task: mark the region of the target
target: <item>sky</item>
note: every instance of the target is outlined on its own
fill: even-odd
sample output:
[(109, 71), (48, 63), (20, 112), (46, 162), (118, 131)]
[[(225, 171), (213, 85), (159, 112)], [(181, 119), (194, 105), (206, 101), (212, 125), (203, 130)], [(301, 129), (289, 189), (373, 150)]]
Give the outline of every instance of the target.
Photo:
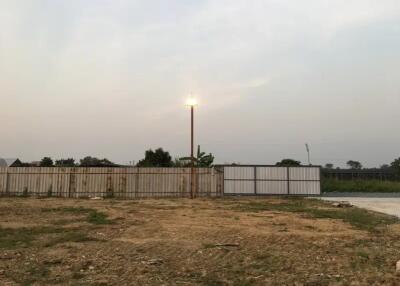
[(17, 157), (24, 161), (38, 160), (47, 155), (55, 159), (71, 157), (78, 159), (88, 155), (107, 158), (122, 165), (143, 158), (146, 149), (162, 147), (174, 157), (187, 156), (190, 151), (190, 113), (184, 101), (191, 93), (199, 103), (195, 110), (195, 143), (204, 151), (214, 153), (217, 163), (273, 164), (284, 158), (292, 158), (307, 164), (306, 142), (310, 145), (312, 163), (342, 166), (350, 159), (360, 161), (366, 167), (381, 166), (400, 156), (400, 0), (219, 0), (211, 1), (185, 0), (140, 0), (0, 0), (0, 157)]

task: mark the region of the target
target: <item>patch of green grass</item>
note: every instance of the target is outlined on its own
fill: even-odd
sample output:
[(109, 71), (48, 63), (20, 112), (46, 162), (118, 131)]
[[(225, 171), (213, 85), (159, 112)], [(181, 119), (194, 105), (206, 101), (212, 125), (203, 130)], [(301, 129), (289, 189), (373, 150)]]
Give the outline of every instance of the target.
[(94, 210), (88, 213), (87, 220), (89, 223), (100, 225), (107, 224), (112, 224), (113, 222), (107, 218), (107, 215), (101, 212), (99, 212)]
[(42, 209), (42, 212), (63, 212), (81, 215), (82, 214), (87, 214), (86, 221), (92, 224), (100, 225), (105, 224), (112, 224), (113, 222), (114, 221), (108, 219), (106, 214), (102, 212), (100, 212), (94, 209), (81, 207), (64, 207), (62, 208), (48, 208)]
[(252, 201), (240, 204), (235, 207), (237, 210), (249, 212), (272, 211), (301, 213), (311, 218), (317, 218), (338, 219), (348, 223), (357, 228), (370, 231), (375, 231), (380, 229), (378, 228), (399, 222), (398, 218), (387, 215), (372, 212), (354, 207), (350, 208), (332, 208), (330, 204), (317, 200), (298, 198), (284, 199), (281, 203), (271, 203), (263, 201)]
[(366, 210), (353, 207), (351, 208), (342, 209), (338, 210), (318, 209), (308, 209), (307, 213), (313, 217), (318, 218), (323, 218), (340, 219), (352, 225), (357, 228), (371, 231), (376, 230), (380, 227), (385, 226), (396, 223), (398, 223), (398, 219), (394, 217), (382, 214), (370, 212)]
[(62, 228), (54, 227), (34, 227), (32, 228), (0, 228), (0, 249), (9, 249), (22, 248), (31, 246), (36, 237), (41, 234), (51, 234), (63, 232)]
[(43, 245), (46, 247), (53, 246), (60, 243), (71, 242), (82, 242), (93, 241), (97, 239), (90, 237), (80, 229), (63, 228), (57, 227), (47, 226), (45, 227), (17, 228), (0, 228), (0, 249), (14, 249), (30, 247), (36, 241), (40, 238), (40, 242), (43, 238), (43, 235), (48, 235), (52, 238)]
[(391, 193), (396, 192), (400, 192), (400, 181), (391, 181), (369, 180), (344, 180), (326, 179), (321, 180), (321, 187), (323, 192), (379, 192), (377, 193), (383, 192), (387, 192)]

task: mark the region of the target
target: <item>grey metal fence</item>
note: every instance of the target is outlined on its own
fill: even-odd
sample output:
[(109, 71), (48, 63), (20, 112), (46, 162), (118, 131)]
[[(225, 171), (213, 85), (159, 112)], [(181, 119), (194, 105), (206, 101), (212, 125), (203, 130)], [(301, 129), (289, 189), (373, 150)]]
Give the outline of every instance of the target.
[(320, 167), (316, 166), (286, 167), (282, 167), (263, 165), (238, 165), (234, 166), (231, 165), (227, 166), (219, 166), (223, 169), (224, 177), (224, 194), (229, 195), (320, 195), (321, 191), (320, 182)]

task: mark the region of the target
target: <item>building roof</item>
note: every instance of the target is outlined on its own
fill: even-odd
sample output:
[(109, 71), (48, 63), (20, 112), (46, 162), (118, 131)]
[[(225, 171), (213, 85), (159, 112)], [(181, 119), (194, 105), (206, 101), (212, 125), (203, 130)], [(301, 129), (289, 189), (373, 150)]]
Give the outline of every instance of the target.
[(14, 163), (19, 162), (19, 159), (17, 158), (0, 158), (0, 167), (9, 167), (13, 165)]

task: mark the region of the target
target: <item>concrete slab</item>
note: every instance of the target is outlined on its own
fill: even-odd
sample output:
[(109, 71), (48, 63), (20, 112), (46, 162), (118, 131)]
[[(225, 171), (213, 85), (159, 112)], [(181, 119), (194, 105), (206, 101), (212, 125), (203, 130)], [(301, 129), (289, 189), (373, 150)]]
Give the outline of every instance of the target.
[(396, 216), (400, 218), (400, 198), (372, 198), (350, 197), (322, 197), (321, 200), (332, 201), (345, 201), (350, 203), (355, 206), (362, 208), (368, 209), (374, 211), (383, 213)]

